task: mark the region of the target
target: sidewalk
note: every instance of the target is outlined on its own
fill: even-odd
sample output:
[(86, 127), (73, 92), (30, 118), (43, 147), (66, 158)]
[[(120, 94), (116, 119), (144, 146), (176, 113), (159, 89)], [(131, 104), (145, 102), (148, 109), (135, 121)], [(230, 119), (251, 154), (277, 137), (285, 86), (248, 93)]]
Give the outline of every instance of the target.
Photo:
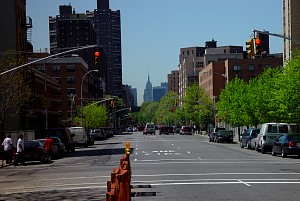
[(0, 168), (6, 167), (12, 165), (14, 164), (12, 163), (6, 164), (5, 161), (0, 159)]

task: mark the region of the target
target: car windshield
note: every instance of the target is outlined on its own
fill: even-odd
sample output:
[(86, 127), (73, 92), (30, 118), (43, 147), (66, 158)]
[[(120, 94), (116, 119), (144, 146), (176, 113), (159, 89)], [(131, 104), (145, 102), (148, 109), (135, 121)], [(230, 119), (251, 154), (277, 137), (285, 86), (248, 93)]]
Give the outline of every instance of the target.
[(294, 135), (289, 135), (288, 138), (288, 140), (295, 141), (300, 141), (300, 134), (292, 134)]
[(148, 123), (147, 128), (154, 128), (154, 125), (149, 124)]
[(231, 132), (230, 131), (222, 130), (217, 131), (220, 133), (218, 134), (225, 135), (231, 135)]

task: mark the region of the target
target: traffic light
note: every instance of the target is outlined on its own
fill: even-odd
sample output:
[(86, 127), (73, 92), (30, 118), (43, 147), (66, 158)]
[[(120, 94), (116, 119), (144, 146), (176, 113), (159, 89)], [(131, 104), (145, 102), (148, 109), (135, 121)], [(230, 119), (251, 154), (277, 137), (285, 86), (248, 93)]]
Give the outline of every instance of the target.
[(261, 55), (262, 50), (261, 49), (261, 42), (260, 38), (255, 38), (255, 55)]
[(100, 65), (100, 55), (101, 57), (100, 51), (95, 51), (95, 66)]
[(254, 57), (255, 53), (254, 55), (254, 39), (252, 38), (246, 42), (246, 48), (248, 57), (250, 58)]

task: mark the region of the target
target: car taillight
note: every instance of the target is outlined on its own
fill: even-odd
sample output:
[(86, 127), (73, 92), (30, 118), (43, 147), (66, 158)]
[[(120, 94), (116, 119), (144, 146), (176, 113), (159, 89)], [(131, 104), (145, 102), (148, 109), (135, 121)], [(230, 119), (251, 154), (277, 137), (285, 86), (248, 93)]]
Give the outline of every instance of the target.
[(295, 142), (288, 142), (288, 146), (291, 147), (296, 147), (297, 145), (297, 143)]

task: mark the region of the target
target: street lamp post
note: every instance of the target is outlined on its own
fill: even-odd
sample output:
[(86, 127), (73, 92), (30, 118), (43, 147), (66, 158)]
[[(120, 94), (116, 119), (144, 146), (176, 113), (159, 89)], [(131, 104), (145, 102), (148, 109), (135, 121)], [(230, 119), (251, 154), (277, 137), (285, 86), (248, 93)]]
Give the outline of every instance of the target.
[(81, 104), (81, 126), (83, 126), (83, 105), (82, 90), (83, 82), (86, 75), (92, 72), (99, 72), (99, 70), (91, 70), (86, 73), (84, 75), (81, 82), (81, 98), (80, 96)]

